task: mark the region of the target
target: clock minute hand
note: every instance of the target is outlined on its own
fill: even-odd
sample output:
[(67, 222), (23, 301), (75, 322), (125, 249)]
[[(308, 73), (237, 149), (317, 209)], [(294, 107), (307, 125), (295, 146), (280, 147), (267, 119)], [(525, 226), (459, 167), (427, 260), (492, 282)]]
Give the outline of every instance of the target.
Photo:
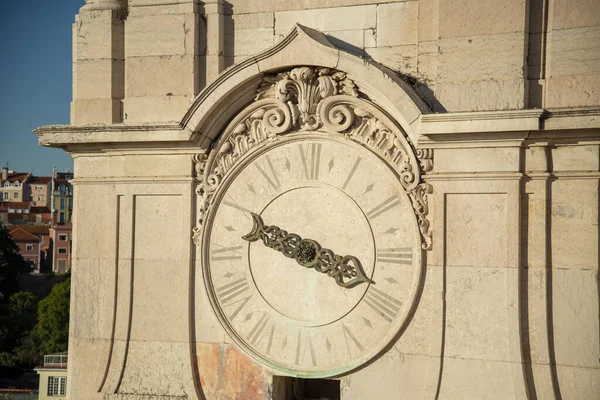
[(328, 249), (324, 248), (314, 240), (301, 238), (298, 234), (289, 233), (274, 225), (265, 225), (263, 219), (255, 213), (251, 213), (253, 221), (252, 231), (241, 238), (252, 243), (261, 239), (266, 247), (279, 251), (286, 257), (295, 259), (298, 264), (307, 268), (313, 268), (317, 271), (334, 278), (338, 285), (345, 288), (351, 288), (366, 282), (375, 284), (371, 279), (367, 278), (360, 261), (352, 255), (341, 256)]

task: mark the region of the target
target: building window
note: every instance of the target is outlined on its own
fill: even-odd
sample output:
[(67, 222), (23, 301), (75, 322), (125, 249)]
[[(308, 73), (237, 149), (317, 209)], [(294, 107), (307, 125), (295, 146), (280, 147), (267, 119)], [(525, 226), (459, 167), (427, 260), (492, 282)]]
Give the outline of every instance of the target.
[(63, 210), (65, 209), (65, 198), (60, 198), (60, 209)]
[(42, 195), (38, 195), (38, 199), (36, 200), (41, 201), (45, 200), (44, 199), (44, 196)]
[(9, 200), (9, 194), (8, 192), (4, 192), (4, 200)]
[(31, 244), (27, 244), (26, 247), (26, 251), (33, 251), (33, 245)]
[(65, 217), (64, 213), (60, 213), (59, 216), (59, 222), (60, 224), (64, 224), (65, 222)]
[(66, 377), (53, 377), (51, 375), (48, 379), (48, 396), (66, 396)]
[(59, 234), (59, 240), (62, 241), (67, 241), (68, 239), (68, 235), (61, 234), (60, 236)]
[(13, 195), (14, 200), (15, 199), (18, 199), (19, 195), (18, 197), (18, 193), (15, 192)]
[(59, 248), (58, 251), (59, 254), (67, 254), (67, 248)]
[(35, 189), (38, 190), (43, 190), (43, 186), (35, 186)]

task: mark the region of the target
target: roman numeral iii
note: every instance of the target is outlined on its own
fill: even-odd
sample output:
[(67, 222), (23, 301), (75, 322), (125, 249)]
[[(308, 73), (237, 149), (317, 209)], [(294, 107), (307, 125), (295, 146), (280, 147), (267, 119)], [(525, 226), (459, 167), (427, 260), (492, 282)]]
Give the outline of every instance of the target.
[(407, 265), (412, 265), (412, 248), (408, 247), (402, 247), (398, 248), (386, 248), (378, 249), (377, 254), (377, 260), (380, 262)]

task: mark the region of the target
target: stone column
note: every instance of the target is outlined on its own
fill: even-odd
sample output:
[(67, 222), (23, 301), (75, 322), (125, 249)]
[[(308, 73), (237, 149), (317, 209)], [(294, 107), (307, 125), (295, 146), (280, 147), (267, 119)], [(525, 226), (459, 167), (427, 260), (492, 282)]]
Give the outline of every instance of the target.
[(219, 74), (225, 67), (224, 49), (225, 45), (224, 9), (223, 0), (207, 0), (204, 4), (207, 27), (206, 71), (206, 81), (208, 85), (217, 78)]
[(199, 14), (199, 6), (195, 0), (128, 0), (128, 15), (125, 27), (126, 78), (125, 84), (124, 121), (129, 123), (152, 122), (173, 122), (181, 120), (191, 103), (203, 84), (204, 78), (203, 61), (204, 47), (199, 39), (205, 26)]
[(71, 124), (80, 124), (103, 123), (107, 124), (122, 122), (122, 100), (124, 96), (124, 21), (126, 17), (126, 0), (86, 0), (86, 5), (81, 8), (73, 28), (73, 101), (71, 107)]

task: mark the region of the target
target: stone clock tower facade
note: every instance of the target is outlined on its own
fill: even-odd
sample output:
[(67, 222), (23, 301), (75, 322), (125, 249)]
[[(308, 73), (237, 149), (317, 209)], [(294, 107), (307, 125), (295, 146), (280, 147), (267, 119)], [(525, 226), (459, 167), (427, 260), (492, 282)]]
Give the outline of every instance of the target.
[(600, 397), (598, 196), (600, 172), (600, 71), (597, 58), (600, 24), (597, 6), (588, 1), (439, 1), (309, 0), (303, 1), (87, 0), (73, 24), (73, 97), (70, 126), (45, 126), (35, 130), (42, 145), (64, 148), (75, 160), (74, 252), (69, 353), (68, 398), (72, 400), (259, 399), (579, 399)]

